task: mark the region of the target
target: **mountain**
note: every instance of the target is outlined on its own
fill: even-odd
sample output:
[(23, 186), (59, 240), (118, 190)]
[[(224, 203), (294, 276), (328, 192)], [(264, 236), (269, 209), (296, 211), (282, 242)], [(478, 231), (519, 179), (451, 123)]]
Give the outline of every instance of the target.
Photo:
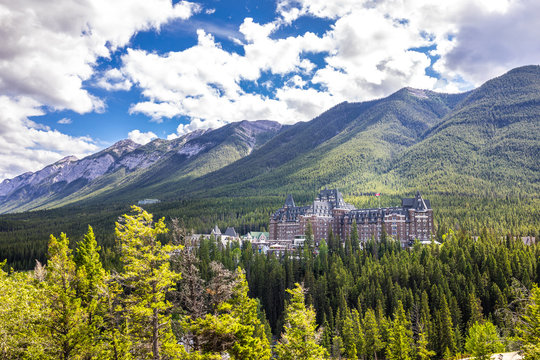
[(279, 134), (270, 141), (247, 157), (204, 177), (195, 180), (189, 187), (190, 192), (199, 192), (219, 196), (229, 194), (256, 194), (264, 191), (271, 194), (291, 192), (301, 192), (302, 188), (311, 190), (326, 185), (346, 188), (350, 185), (362, 185), (368, 179), (379, 174), (395, 159), (400, 157), (404, 150), (421, 140), (423, 133), (440, 122), (467, 94), (450, 95), (415, 89), (405, 88), (386, 98), (362, 103), (341, 103), (309, 122), (298, 124)]
[[(4, 180), (0, 185), (0, 212), (23, 211), (46, 207), (52, 207), (83, 199), (102, 196), (112, 191), (119, 193), (125, 192), (134, 187), (149, 186), (158, 181), (201, 175), (218, 169), (248, 154), (254, 149), (262, 145), (282, 129), (282, 125), (276, 122), (260, 120), (232, 123), (215, 130), (198, 130), (171, 141), (157, 139), (145, 145), (139, 145), (130, 140), (123, 140), (104, 150), (80, 160), (73, 157), (67, 157), (34, 173), (25, 173), (13, 179)], [(132, 201), (131, 194), (127, 198)]]
[(477, 89), (473, 90), (443, 121), (426, 132), (422, 141), (412, 146), (394, 163), (389, 177), (398, 177), (404, 179), (413, 179), (418, 186), (424, 188), (434, 187), (452, 193), (500, 193), (505, 190), (514, 194), (518, 192), (539, 195), (540, 186), (540, 66), (527, 66), (512, 70), (504, 75), (489, 81)]
[(24, 174), (0, 184), (0, 212), (58, 207), (69, 204), (98, 205), (108, 203), (129, 204), (146, 197), (158, 198), (165, 201), (186, 199), (276, 196), (281, 198), (285, 193), (308, 194), (325, 185), (337, 187), (350, 194), (376, 190), (391, 194), (405, 194), (417, 189), (433, 193), (508, 195), (518, 193), (528, 193), (537, 196), (539, 192), (540, 66), (528, 66), (515, 69), (471, 91), (459, 94), (444, 94), (420, 89), (404, 88), (385, 98), (359, 103), (342, 103), (328, 110), (312, 120), (289, 126), (270, 121), (242, 121), (209, 131), (199, 131), (171, 141), (157, 139), (143, 147), (126, 140), (80, 161), (69, 157), (38, 172)]

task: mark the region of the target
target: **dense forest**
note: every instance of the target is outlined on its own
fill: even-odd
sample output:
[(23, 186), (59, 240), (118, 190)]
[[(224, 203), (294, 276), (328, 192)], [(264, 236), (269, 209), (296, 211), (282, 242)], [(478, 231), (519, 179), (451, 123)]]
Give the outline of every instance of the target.
[[(112, 250), (115, 244), (114, 233), (114, 224), (117, 217), (129, 211), (129, 207), (123, 204), (78, 207), (68, 206), (57, 209), (0, 215), (0, 258), (9, 260), (7, 265), (17, 270), (32, 270), (36, 259), (43, 263), (46, 259), (48, 235), (63, 231), (69, 234), (73, 240), (73, 244), (81, 239), (86, 232), (88, 224), (92, 225), (98, 242), (102, 248), (101, 255), (108, 268), (117, 256)], [(463, 230), (473, 236), (478, 236), (485, 231), (513, 237), (540, 235), (540, 199), (526, 194), (517, 194), (501, 197), (491, 195), (461, 195), (433, 192), (422, 192), (424, 197), (431, 200), (439, 240), (448, 229)], [(172, 218), (183, 219), (186, 227), (195, 233), (208, 233), (216, 224), (221, 228), (232, 226), (242, 235), (250, 231), (266, 230), (270, 214), (283, 205), (286, 194), (279, 196), (261, 196), (193, 199), (164, 202), (146, 207), (157, 216), (166, 218), (169, 223)], [(402, 198), (411, 194), (389, 194), (383, 193), (380, 199), (357, 192), (344, 195), (346, 201), (360, 208), (384, 206), (398, 206)], [(317, 191), (293, 192), (296, 203), (300, 205), (311, 202)]]
[(249, 243), (224, 245), (212, 239), (194, 239), (182, 221), (171, 220), (168, 228), (163, 219), (153, 222), (152, 215), (135, 206), (131, 214), (120, 217), (116, 223), (110, 251), (116, 253), (115, 261), (104, 266), (92, 227), (76, 245), (64, 234), (49, 239), (46, 264), (37, 263), (33, 271), (13, 272), (5, 265), (0, 274), (0, 356), (7, 359), (271, 359), (457, 359), (470, 355), (483, 360), (489, 353), (507, 350), (521, 350), (526, 359), (538, 359), (540, 352), (540, 290), (537, 286), (540, 278), (540, 247), (501, 234), (484, 231), (476, 238), (463, 231), (449, 231), (441, 235), (442, 245), (415, 245), (409, 249), (401, 249), (399, 243), (385, 236), (379, 241), (360, 243), (355, 232), (349, 239), (339, 239), (331, 235), (315, 249), (309, 229), (304, 247), (281, 258), (256, 252)]

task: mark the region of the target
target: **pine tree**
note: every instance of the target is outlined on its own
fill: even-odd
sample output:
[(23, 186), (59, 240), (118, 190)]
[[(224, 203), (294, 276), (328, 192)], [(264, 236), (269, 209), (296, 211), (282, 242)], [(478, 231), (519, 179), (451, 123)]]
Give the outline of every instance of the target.
[(365, 347), (365, 352), (368, 357), (372, 356), (377, 360), (377, 353), (384, 348), (384, 343), (382, 342), (378, 324), (375, 315), (374, 311), (372, 309), (368, 309), (365, 314), (364, 321)]
[(191, 356), (200, 356), (204, 358), (221, 358), (221, 353), (226, 353), (231, 359), (240, 360), (262, 360), (269, 359), (271, 355), (270, 347), (265, 328), (259, 319), (257, 309), (257, 300), (249, 298), (247, 282), (243, 271), (238, 269), (236, 273), (237, 279), (230, 299), (218, 305), (216, 314), (207, 314), (201, 318), (184, 320), (184, 327), (193, 333), (196, 338), (196, 347)]
[(483, 319), (482, 308), (481, 304), (480, 299), (477, 298), (473, 292), (472, 291), (469, 295), (468, 301), (469, 313), (468, 327), (470, 327), (477, 322), (482, 322)]
[(522, 353), (525, 360), (540, 359), (540, 287), (534, 286), (531, 292), (529, 304), (527, 306), (517, 329), (517, 339), (522, 345)]
[(329, 352), (331, 351), (332, 341), (332, 330), (327, 320), (326, 319), (326, 314), (324, 314), (324, 318), (322, 326), (322, 331), (323, 329), (321, 340), (321, 345)]
[(44, 317), (43, 291), (42, 284), (36, 284), (36, 280), (29, 274), (25, 273), (8, 273), (3, 270), (6, 262), (0, 262), (0, 302), (1, 306), (0, 315), (0, 359), (30, 359), (34, 358), (39, 359), (43, 358), (43, 335), (39, 331), (39, 325), (45, 321)]
[(173, 358), (182, 352), (183, 347), (179, 346), (172, 332), (169, 312), (173, 306), (165, 299), (166, 295), (180, 278), (180, 274), (171, 270), (169, 260), (170, 254), (181, 250), (181, 246), (167, 245), (163, 246), (157, 238), (168, 231), (162, 218), (154, 224), (152, 215), (137, 206), (133, 206), (134, 215), (123, 215), (116, 224), (115, 232), (120, 245), (121, 255), (124, 270), (119, 279), (124, 289), (125, 307), (126, 317), (129, 321), (129, 327), (133, 346), (132, 351), (135, 357), (149, 358), (157, 360)]
[(97, 244), (92, 227), (88, 226), (88, 231), (81, 242), (79, 242), (76, 252), (75, 260), (77, 267), (76, 288), (78, 297), (81, 299), (81, 304), (87, 320), (90, 341), (88, 352), (85, 358), (90, 358), (99, 346), (99, 332), (103, 324), (104, 299), (103, 294), (105, 290), (105, 283), (107, 275), (101, 263), (99, 253), (100, 248)]
[(418, 340), (416, 352), (418, 356), (419, 360), (428, 360), (437, 354), (433, 351), (428, 349), (428, 341), (426, 335), (427, 334), (423, 331), (419, 333), (419, 338)]
[(233, 291), (233, 295), (227, 304), (231, 309), (230, 315), (237, 320), (238, 324), (234, 333), (236, 340), (230, 351), (231, 358), (239, 360), (259, 360), (269, 359), (271, 354), (269, 343), (264, 326), (258, 318), (257, 309), (257, 301), (248, 297), (248, 286), (245, 274), (241, 269), (237, 269), (237, 283)]
[(438, 319), (438, 331), (439, 339), (438, 337), (439, 344), (440, 354), (445, 354), (447, 351), (451, 354), (455, 354), (457, 350), (454, 329), (452, 319), (449, 307), (445, 297), (443, 295), (442, 299), (441, 310), (440, 308)]
[(77, 277), (75, 264), (66, 234), (61, 233), (59, 240), (51, 234), (49, 244), (49, 258), (47, 265), (45, 296), (47, 310), (43, 321), (42, 334), (47, 340), (46, 351), (53, 358), (65, 360), (78, 358), (80, 354), (85, 352), (91, 340), (89, 336), (88, 318), (87, 313), (81, 305), (81, 300), (76, 293), (76, 283)]
[(360, 334), (355, 333), (355, 325), (350, 311), (347, 311), (344, 318), (342, 330), (342, 337), (344, 345), (344, 353), (348, 359), (356, 359), (358, 354), (357, 347), (357, 336)]
[(358, 229), (357, 225), (356, 220), (353, 220), (353, 222), (351, 226), (352, 229), (350, 238), (351, 240), (353, 253), (357, 253), (355, 252), (359, 250), (359, 242)]
[(358, 355), (362, 354), (364, 350), (365, 345), (363, 329), (362, 328), (362, 322), (360, 316), (359, 311), (355, 309), (351, 309), (351, 317), (353, 325), (353, 333), (355, 337), (356, 343), (356, 347)]
[(413, 360), (413, 350), (414, 352), (411, 324), (406, 315), (401, 301), (398, 301), (397, 311), (394, 314), (394, 319), (389, 330), (389, 338), (386, 350), (387, 359), (392, 360)]
[(490, 360), (492, 353), (503, 351), (504, 347), (500, 341), (496, 327), (489, 321), (482, 322), (484, 323), (475, 322), (469, 329), (465, 345), (465, 350), (473, 356), (475, 360)]
[(279, 359), (286, 360), (308, 360), (325, 359), (327, 356), (326, 351), (318, 342), (318, 337), (316, 332), (315, 313), (312, 307), (306, 309), (304, 297), (304, 289), (297, 283), (295, 288), (286, 290), (292, 296), (285, 310), (285, 326), (280, 340), (276, 346), (275, 351)]

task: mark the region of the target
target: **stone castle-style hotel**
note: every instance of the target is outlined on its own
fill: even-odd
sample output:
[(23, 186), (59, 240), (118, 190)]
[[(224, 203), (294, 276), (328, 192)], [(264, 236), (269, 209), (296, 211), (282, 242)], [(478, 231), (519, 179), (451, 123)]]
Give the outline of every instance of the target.
[(368, 209), (357, 209), (352, 205), (345, 202), (341, 193), (336, 189), (323, 189), (311, 205), (302, 207), (295, 205), (292, 195), (288, 195), (284, 205), (271, 216), (269, 226), (269, 241), (290, 241), (305, 234), (308, 222), (312, 225), (314, 240), (317, 244), (323, 239), (328, 239), (330, 228), (334, 235), (338, 235), (341, 239), (345, 239), (351, 235), (352, 225), (356, 224), (360, 241), (366, 241), (372, 238), (380, 239), (384, 229), (389, 236), (400, 241), (403, 247), (407, 246), (416, 239), (422, 241), (430, 241), (434, 232), (433, 219), (433, 212), (429, 200), (423, 199), (419, 192), (412, 198), (406, 198), (402, 199), (401, 207), (392, 207)]

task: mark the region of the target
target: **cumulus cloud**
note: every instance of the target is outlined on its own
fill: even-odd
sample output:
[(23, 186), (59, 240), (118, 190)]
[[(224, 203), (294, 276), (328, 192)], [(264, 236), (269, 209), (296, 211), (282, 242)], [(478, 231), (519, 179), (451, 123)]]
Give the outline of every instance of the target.
[[(389, 57), (403, 70), (418, 72), (413, 79), (405, 77), (398, 79), (402, 85), (431, 88), (448, 91), (468, 89), (518, 66), (537, 63), (540, 56), (540, 47), (537, 40), (538, 34), (537, 20), (540, 13), (540, 3), (534, 0), (459, 0), (434, 2), (430, 0), (389, 0), (376, 2), (369, 0), (337, 0), (329, 2), (324, 0), (279, 0), (277, 6), (280, 22), (290, 24), (302, 16), (311, 16), (336, 20), (335, 27), (339, 31), (339, 23), (354, 18), (358, 19), (356, 30), (361, 28), (372, 34), (371, 43), (382, 43), (388, 45)], [(407, 49), (417, 47), (423, 41), (426, 46), (435, 46), (431, 54), (438, 57), (432, 68), (439, 73), (440, 79), (434, 83), (429, 79), (422, 79), (423, 69), (416, 61), (426, 61), (410, 58), (419, 56)], [(389, 33), (374, 33), (376, 29), (387, 27), (391, 23), (403, 31), (402, 36)], [(351, 28), (357, 35), (350, 35), (349, 43), (354, 48), (363, 37), (357, 38), (360, 34)], [(373, 17), (369, 19), (361, 19), (361, 13), (370, 12)], [(343, 52), (339, 52), (335, 55), (340, 58)], [(400, 54), (395, 54), (396, 44)], [(382, 72), (388, 72), (383, 65)], [(374, 71), (375, 76), (381, 71)]]
[(120, 0), (116, 1), (98, 0), (74, 2), (69, 0), (60, 0), (53, 3), (38, 0), (18, 1), (0, 0), (0, 38), (2, 38), (2, 49), (0, 53), (0, 93), (12, 96), (29, 96), (41, 103), (56, 109), (69, 109), (82, 113), (103, 109), (103, 102), (91, 94), (83, 87), (83, 82), (91, 78), (98, 57), (108, 57), (114, 49), (126, 45), (136, 32), (153, 28), (159, 29), (162, 24), (172, 19), (179, 18), (186, 19), (199, 8), (195, 4), (183, 1), (173, 6), (169, 0)]
[[(86, 89), (84, 84), (94, 76), (98, 58), (108, 59), (118, 48), (126, 46), (136, 32), (152, 29), (159, 30), (162, 25), (174, 19), (186, 19), (200, 10), (200, 6), (188, 1), (181, 1), (174, 4), (169, 0), (86, 0), (82, 1), (60, 0), (49, 2), (37, 0), (13, 1), (0, 0), (0, 37), (2, 41), (0, 52), (0, 94), (2, 94), (0, 118), (0, 178), (14, 175), (21, 171), (35, 170), (68, 154), (83, 155), (98, 148), (90, 138), (72, 137), (32, 122), (27, 117), (44, 114), (44, 110), (71, 110), (81, 113), (106, 111), (106, 104)], [(123, 78), (118, 69), (111, 69), (98, 78), (97, 85), (109, 90), (127, 90), (132, 85)], [(66, 124), (69, 119), (62, 119), (57, 123)]]
[(499, 6), (489, 11), (476, 8), (471, 9), (461, 16), (459, 28), (455, 31), (455, 39), (452, 46), (443, 53), (441, 59), (438, 63), (436, 69), (443, 74), (447, 73), (462, 77), (477, 85), (491, 78), (499, 75), (515, 67), (530, 64), (538, 64), (540, 60), (540, 50), (538, 20), (540, 13), (540, 2), (532, 0), (518, 0), (507, 3), (503, 1), (493, 3)]
[(27, 97), (20, 97), (16, 99), (5, 96), (0, 96), (0, 179), (14, 177), (22, 172), (39, 170), (46, 165), (56, 161), (68, 155), (74, 155), (78, 157), (83, 157), (100, 149), (90, 137), (72, 137), (55, 130), (51, 130), (28, 119), (29, 116), (43, 115), (43, 111), (40, 107), (40, 103)]
[(109, 91), (128, 90), (131, 88), (132, 84), (129, 80), (125, 78), (121, 72), (117, 69), (111, 69), (104, 72), (99, 78), (96, 83), (97, 86)]
[[(279, 0), (277, 6), (277, 19), (263, 25), (247, 17), (239, 27), (243, 39), (234, 42), (244, 48), (242, 53), (227, 51), (207, 32), (198, 30), (198, 44), (185, 50), (161, 55), (138, 50), (129, 51), (122, 59), (122, 72), (128, 80), (140, 88), (145, 100), (132, 105), (130, 112), (147, 114), (155, 121), (180, 116), (191, 118), (191, 124), (180, 124), (175, 136), (192, 130), (245, 119), (272, 119), (287, 123), (310, 119), (325, 109), (341, 101), (362, 101), (385, 96), (406, 86), (451, 92), (467, 90), (516, 66), (537, 62), (540, 57), (535, 19), (540, 15), (540, 4), (532, 0), (461, 0), (434, 2), (430, 0), (390, 0), (380, 1), (362, 0)], [(331, 20), (330, 29), (323, 34), (306, 33), (281, 38), (275, 34), (282, 26), (290, 26), (303, 15)], [(265, 91), (245, 91), (245, 82), (264, 87)], [(309, 58), (313, 54), (323, 57), (324, 63), (317, 65)], [(262, 78), (268, 73), (275, 78)]]
[(143, 145), (157, 138), (157, 135), (150, 131), (148, 132), (141, 132), (140, 130), (136, 129), (134, 130), (129, 132), (128, 134), (128, 138), (137, 143)]
[[(290, 108), (296, 103), (282, 101), (279, 96), (271, 97), (256, 93), (244, 91), (240, 83), (244, 81), (256, 82), (264, 71), (285, 76), (290, 73), (309, 74), (315, 66), (307, 59), (302, 58), (301, 54), (319, 52), (328, 49), (331, 39), (318, 37), (312, 33), (277, 40), (273, 40), (269, 37), (276, 28), (275, 24), (258, 24), (248, 17), (239, 28), (246, 41), (244, 45), (245, 54), (241, 55), (224, 50), (214, 37), (201, 29), (198, 30), (198, 44), (185, 50), (161, 55), (140, 50), (129, 49), (126, 55), (122, 58), (123, 66), (121, 71), (132, 83), (139, 87), (147, 100), (132, 105), (129, 113), (143, 113), (159, 123), (164, 118), (171, 118), (177, 116), (187, 116), (193, 119), (189, 125), (180, 125), (179, 134), (201, 128), (213, 128), (225, 123), (247, 119), (276, 119), (286, 123), (293, 123), (300, 120), (305, 120), (333, 102), (326, 101), (311, 105), (311, 111), (305, 112), (306, 107), (303, 102), (299, 108)], [(291, 77), (297, 88), (301, 77)], [(327, 100), (333, 98), (330, 94), (318, 94)], [(305, 93), (306, 98), (319, 91), (312, 90)], [(285, 86), (282, 94), (290, 87)]]

